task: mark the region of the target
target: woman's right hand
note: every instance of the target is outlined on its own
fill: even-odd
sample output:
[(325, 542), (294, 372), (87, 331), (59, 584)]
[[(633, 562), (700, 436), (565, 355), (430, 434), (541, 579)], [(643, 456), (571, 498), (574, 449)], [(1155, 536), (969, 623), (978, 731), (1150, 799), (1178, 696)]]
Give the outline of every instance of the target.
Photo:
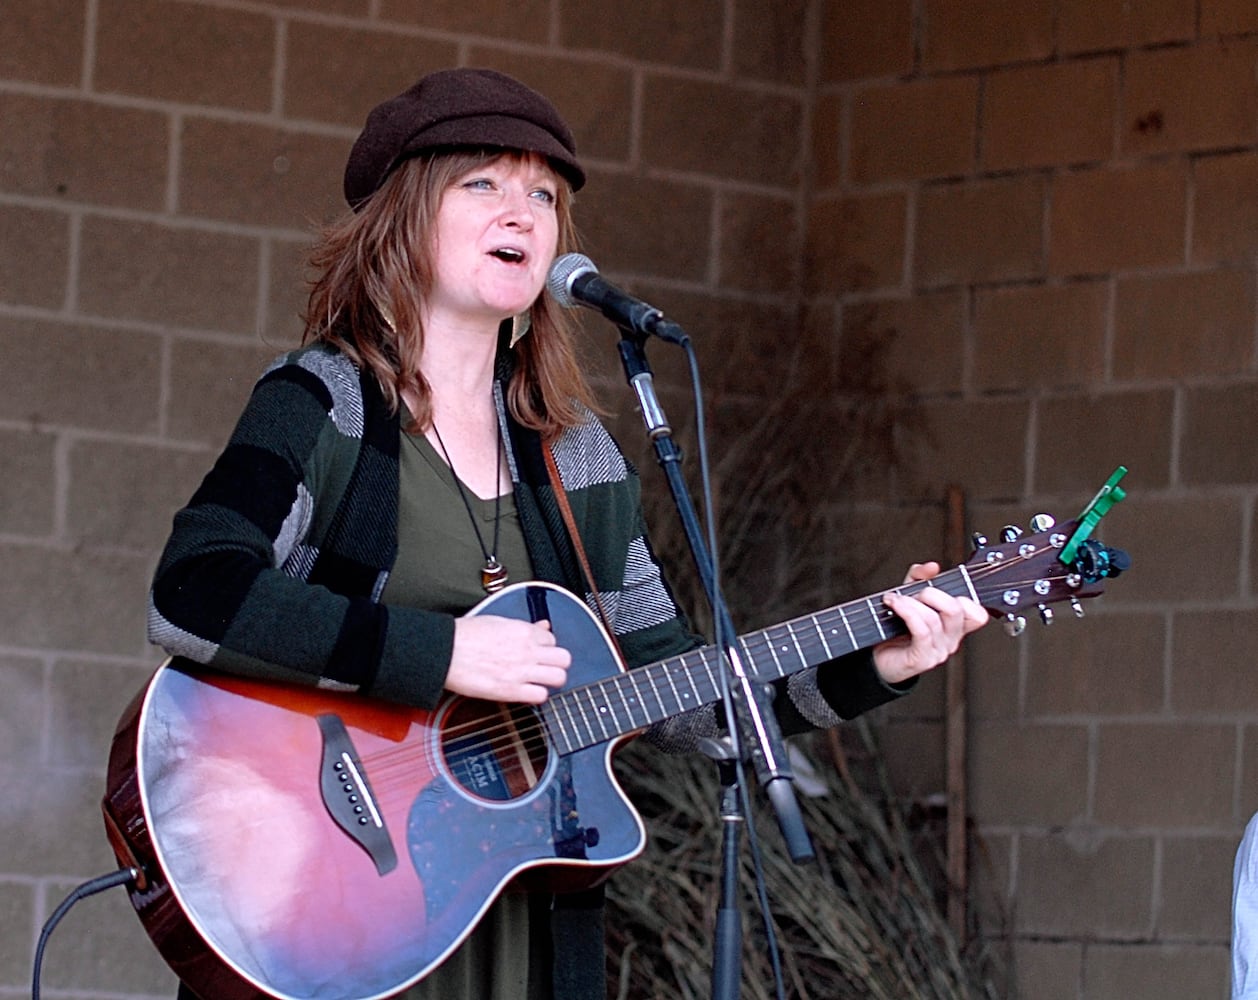
[(559, 645), (547, 621), (531, 623), (489, 615), (457, 618), (451, 660), (445, 683), (446, 690), (468, 697), (492, 701), (537, 704), (544, 702), (552, 691), (561, 688), (565, 684), (572, 657), (568, 651)]

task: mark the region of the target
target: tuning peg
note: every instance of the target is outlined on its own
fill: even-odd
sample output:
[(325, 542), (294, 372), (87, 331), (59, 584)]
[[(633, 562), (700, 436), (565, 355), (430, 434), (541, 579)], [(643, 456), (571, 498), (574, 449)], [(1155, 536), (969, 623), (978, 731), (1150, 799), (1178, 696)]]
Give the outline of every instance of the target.
[(1043, 624), (1047, 626), (1052, 624), (1055, 619), (1053, 609), (1042, 604), (1038, 606), (1039, 615)]
[(1037, 533), (1049, 530), (1056, 524), (1055, 520), (1051, 515), (1044, 513), (1038, 513), (1030, 519), (1029, 525), (1032, 531)]
[(1016, 525), (1008, 524), (1001, 529), (1001, 536), (1004, 542), (1012, 542), (1018, 539), (1023, 534), (1023, 530)]
[(1026, 621), (1024, 617), (1010, 613), (1006, 615), (1004, 620), (1006, 633), (1012, 637), (1016, 637), (1020, 635), (1024, 632), (1026, 625)]
[(985, 546), (988, 544), (988, 538), (980, 532), (972, 532), (971, 539), (976, 550)]
[(1077, 618), (1082, 618), (1086, 615), (1084, 609), (1078, 598), (1072, 596), (1070, 599), (1070, 604), (1073, 612)]

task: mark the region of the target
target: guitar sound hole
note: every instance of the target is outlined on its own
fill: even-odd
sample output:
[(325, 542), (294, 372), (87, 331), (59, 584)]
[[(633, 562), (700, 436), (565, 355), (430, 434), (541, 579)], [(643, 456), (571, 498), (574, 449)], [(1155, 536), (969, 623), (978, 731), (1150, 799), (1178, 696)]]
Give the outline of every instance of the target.
[(550, 754), (545, 735), (536, 713), (528, 706), (514, 706), (464, 699), (456, 704), (444, 719), (442, 729), (442, 747), (447, 767), (457, 783), (469, 794), (488, 801), (506, 801), (523, 796), (536, 787), (546, 770)]

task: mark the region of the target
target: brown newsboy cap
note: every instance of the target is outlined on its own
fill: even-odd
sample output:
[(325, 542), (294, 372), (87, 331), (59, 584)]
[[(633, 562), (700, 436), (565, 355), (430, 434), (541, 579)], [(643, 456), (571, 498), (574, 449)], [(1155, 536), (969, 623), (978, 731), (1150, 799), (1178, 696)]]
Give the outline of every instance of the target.
[(344, 193), (348, 204), (355, 209), (382, 185), (397, 164), (422, 152), (459, 147), (498, 148), (543, 154), (576, 191), (584, 184), (586, 175), (578, 162), (571, 132), (552, 104), (543, 96), (510, 76), (488, 69), (458, 68), (434, 72), (424, 77), (407, 90), (373, 108), (351, 150), (344, 175)]

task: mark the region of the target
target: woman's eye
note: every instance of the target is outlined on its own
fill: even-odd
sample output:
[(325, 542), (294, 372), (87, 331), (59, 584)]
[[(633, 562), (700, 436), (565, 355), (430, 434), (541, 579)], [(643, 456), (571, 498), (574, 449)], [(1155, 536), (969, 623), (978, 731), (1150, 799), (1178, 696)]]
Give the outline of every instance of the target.
[(474, 178), (464, 182), (463, 187), (470, 189), (490, 189), (494, 186), (488, 178)]
[(553, 204), (556, 200), (556, 194), (552, 191), (548, 189), (538, 189), (531, 193), (533, 197), (547, 204)]

